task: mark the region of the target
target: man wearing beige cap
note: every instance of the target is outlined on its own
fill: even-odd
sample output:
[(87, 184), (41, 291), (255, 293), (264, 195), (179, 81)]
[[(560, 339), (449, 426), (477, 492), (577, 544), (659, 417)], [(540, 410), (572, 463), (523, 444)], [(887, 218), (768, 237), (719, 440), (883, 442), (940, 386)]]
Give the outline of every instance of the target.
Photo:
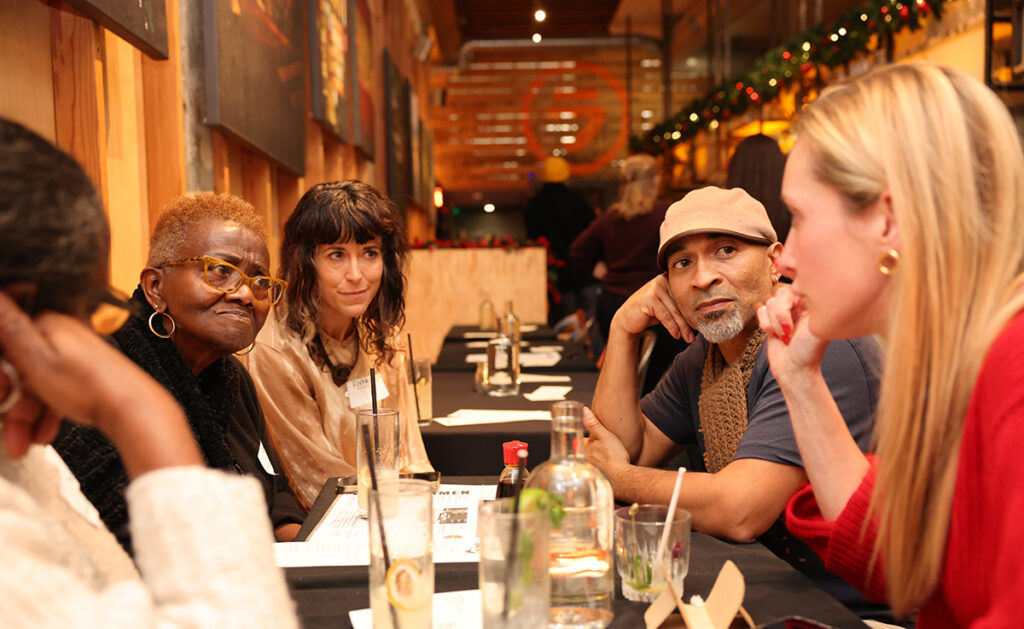
[[(756, 321), (756, 306), (772, 295), (780, 277), (773, 264), (783, 250), (763, 206), (742, 190), (707, 187), (691, 192), (669, 208), (660, 229), (659, 266), (666, 271), (632, 295), (613, 317), (605, 357), (593, 402), (593, 414), (587, 412), (585, 422), (591, 434), (586, 455), (609, 475), (616, 498), (628, 502), (668, 504), (676, 475), (674, 471), (655, 469), (688, 445), (696, 445), (701, 460), (691, 461), (678, 498), (679, 507), (690, 511), (694, 529), (740, 542), (760, 539), (781, 556), (806, 567), (795, 555), (814, 555), (795, 550), (779, 520), (788, 499), (806, 479), (783, 397), (770, 371), (762, 344), (764, 336)], [(868, 447), (877, 393), (878, 347), (872, 339), (831, 342), (821, 365), (826, 380), (859, 446)], [(693, 342), (676, 359), (656, 388), (641, 400), (637, 388), (638, 341), (646, 328), (661, 323), (673, 336)]]

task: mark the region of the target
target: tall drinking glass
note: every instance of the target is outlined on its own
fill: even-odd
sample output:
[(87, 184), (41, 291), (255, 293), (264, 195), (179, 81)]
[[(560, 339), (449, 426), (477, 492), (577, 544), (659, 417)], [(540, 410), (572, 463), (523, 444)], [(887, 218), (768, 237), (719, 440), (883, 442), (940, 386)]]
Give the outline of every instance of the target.
[(393, 480), (399, 478), (400, 458), (400, 412), (393, 409), (379, 408), (375, 415), (372, 409), (358, 410), (357, 459), (358, 507), (361, 517), (367, 517), (367, 492), (371, 485), (371, 479), (363, 436), (363, 426), (368, 426), (374, 454), (375, 469), (378, 482), (385, 480)]
[[(482, 503), (479, 509), (478, 528), (480, 543), (479, 586), (481, 592), (484, 629), (533, 629), (546, 626), (549, 618), (550, 599), (549, 554), (550, 520), (547, 511), (519, 512), (516, 551), (511, 555), (513, 524), (517, 516), (511, 512), (512, 500), (507, 498)], [(508, 614), (504, 612), (507, 596)]]
[(434, 590), (434, 569), (432, 551), (433, 494), (431, 484), (427, 481), (408, 479), (378, 481), (378, 490), (369, 490), (369, 530), (370, 552), (369, 575), (370, 602), (374, 629), (432, 629), (432, 598)]
[[(622, 507), (615, 511), (615, 553), (617, 570), (621, 579), (623, 597), (632, 601), (653, 602), (667, 585), (662, 571), (656, 563), (656, 555), (665, 530), (664, 524), (669, 509), (664, 505), (640, 505), (636, 508)], [(685, 510), (677, 509), (674, 515), (663, 560), (671, 576), (673, 585), (680, 598), (683, 593), (683, 582), (688, 570), (690, 551), (690, 537), (691, 515)]]
[(414, 395), (414, 401), (417, 406), (417, 417), (418, 425), (422, 427), (430, 425), (432, 418), (432, 366), (429, 358), (417, 358), (412, 361), (410, 369), (411, 383), (415, 390)]

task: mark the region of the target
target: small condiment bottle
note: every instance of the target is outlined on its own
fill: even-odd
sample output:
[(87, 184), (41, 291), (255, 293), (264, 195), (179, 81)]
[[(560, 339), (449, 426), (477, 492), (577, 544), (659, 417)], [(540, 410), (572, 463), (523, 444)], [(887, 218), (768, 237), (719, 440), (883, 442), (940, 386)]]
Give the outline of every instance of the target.
[[(519, 479), (518, 460), (518, 450), (528, 450), (528, 443), (516, 440), (503, 443), (503, 458), (505, 466), (499, 477), (497, 492), (497, 498), (510, 497), (515, 496), (515, 487)], [(524, 472), (523, 483), (525, 483), (528, 473), (524, 468)]]

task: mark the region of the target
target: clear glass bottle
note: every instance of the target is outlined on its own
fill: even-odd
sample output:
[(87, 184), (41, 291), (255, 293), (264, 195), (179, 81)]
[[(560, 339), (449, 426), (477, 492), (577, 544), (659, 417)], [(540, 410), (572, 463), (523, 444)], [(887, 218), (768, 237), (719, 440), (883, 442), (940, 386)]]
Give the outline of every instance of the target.
[[(503, 454), (504, 468), (499, 477), (496, 498), (510, 497), (514, 496), (516, 484), (519, 480), (518, 459), (518, 454), (519, 450), (528, 450), (528, 445), (524, 442), (516, 440), (503, 443)], [(523, 480), (528, 479), (530, 473), (525, 468), (525, 459)]]
[(501, 397), (518, 395), (520, 384), (519, 343), (514, 342), (511, 338), (500, 332), (497, 337), (488, 341), (486, 370), (488, 395)]
[(480, 330), (485, 331), (495, 330), (496, 318), (494, 305), (489, 299), (485, 299), (480, 306), (480, 315), (479, 326)]
[(522, 339), (521, 334), (521, 327), (519, 318), (515, 314), (513, 308), (513, 303), (510, 299), (507, 303), (507, 310), (499, 322), (499, 330), (519, 345)]
[(574, 401), (560, 401), (552, 405), (551, 459), (534, 469), (527, 481), (527, 487), (544, 489), (562, 498), (565, 516), (560, 526), (552, 529), (550, 542), (551, 628), (575, 627), (596, 628), (606, 627), (612, 621), (614, 592), (613, 553), (613, 495), (610, 482), (602, 471), (584, 458), (583, 405)]

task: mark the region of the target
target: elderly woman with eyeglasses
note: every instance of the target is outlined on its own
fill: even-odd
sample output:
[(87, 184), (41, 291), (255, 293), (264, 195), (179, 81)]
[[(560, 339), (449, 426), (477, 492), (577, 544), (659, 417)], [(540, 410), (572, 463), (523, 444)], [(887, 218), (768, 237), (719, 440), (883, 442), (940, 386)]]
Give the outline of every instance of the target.
[[(111, 336), (114, 345), (168, 389), (182, 406), (208, 466), (254, 476), (261, 481), (276, 537), (283, 542), (293, 539), (305, 517), (268, 438), (265, 421), (253, 384), (244, 367), (232, 354), (249, 351), (271, 308), (283, 294), (285, 282), (269, 275), (269, 254), (261, 221), (250, 204), (234, 196), (201, 193), (176, 199), (165, 209), (151, 237), (149, 257), (132, 300), (139, 312)], [(130, 552), (131, 548), (124, 491), (129, 480), (112, 444), (95, 430), (66, 423), (54, 444), (107, 525)]]

